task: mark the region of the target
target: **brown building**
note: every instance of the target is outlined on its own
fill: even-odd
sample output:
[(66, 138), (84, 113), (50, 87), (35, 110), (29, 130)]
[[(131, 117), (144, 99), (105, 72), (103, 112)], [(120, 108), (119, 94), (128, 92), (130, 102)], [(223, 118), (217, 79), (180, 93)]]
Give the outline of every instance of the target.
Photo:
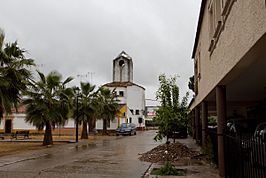
[(219, 171), (221, 177), (226, 177), (226, 164), (228, 164), (225, 159), (224, 132), (228, 118), (232, 118), (236, 112), (243, 119), (256, 119), (262, 116), (266, 123), (266, 115), (257, 115), (251, 110), (259, 103), (265, 101), (266, 83), (266, 0), (202, 0), (195, 41), (192, 56), (194, 63), (195, 96), (190, 105), (193, 115), (193, 120), (192, 124), (194, 128), (195, 138), (199, 143), (206, 144), (207, 130), (207, 118), (212, 115), (217, 116), (218, 157)]

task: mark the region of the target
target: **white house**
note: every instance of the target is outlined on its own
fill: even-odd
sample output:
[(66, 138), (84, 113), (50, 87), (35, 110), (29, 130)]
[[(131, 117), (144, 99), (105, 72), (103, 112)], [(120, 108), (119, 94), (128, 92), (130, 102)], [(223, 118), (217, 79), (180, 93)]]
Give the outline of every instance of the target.
[(25, 106), (22, 105), (18, 107), (17, 111), (14, 109), (12, 109), (12, 114), (6, 115), (5, 113), (3, 119), (0, 123), (0, 130), (1, 132), (10, 133), (15, 130), (35, 130), (36, 128), (32, 125), (28, 123), (26, 123), (24, 119), (25, 119)]
[[(6, 115), (5, 113), (3, 118), (0, 122), (0, 132), (9, 133), (11, 133), (18, 130), (25, 130), (36, 131), (38, 130), (36, 127), (29, 123), (25, 122), (25, 116), (26, 118), (25, 109), (25, 105), (21, 105), (16, 109), (18, 110), (12, 109), (12, 114)], [(57, 129), (61, 129), (61, 130), (65, 129), (66, 130), (75, 129), (75, 122), (71, 117), (63, 128), (63, 126), (59, 127), (60, 126), (55, 126), (55, 130)]]
[[(131, 57), (123, 51), (113, 60), (113, 82), (102, 85), (116, 92), (117, 97), (120, 107), (120, 114), (115, 117), (115, 119), (108, 124), (108, 129), (113, 130), (117, 128), (122, 123), (134, 123), (137, 127), (141, 128), (145, 127), (145, 88), (137, 84), (133, 83), (133, 62)], [(102, 120), (98, 120), (96, 123), (96, 129), (102, 129)]]

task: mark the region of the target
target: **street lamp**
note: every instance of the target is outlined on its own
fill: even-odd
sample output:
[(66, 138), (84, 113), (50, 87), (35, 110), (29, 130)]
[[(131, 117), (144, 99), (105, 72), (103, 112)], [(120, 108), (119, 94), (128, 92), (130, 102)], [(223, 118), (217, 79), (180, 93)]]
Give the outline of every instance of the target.
[(76, 94), (76, 143), (78, 143), (78, 101), (79, 91), (80, 91), (79, 87), (75, 87), (74, 90)]

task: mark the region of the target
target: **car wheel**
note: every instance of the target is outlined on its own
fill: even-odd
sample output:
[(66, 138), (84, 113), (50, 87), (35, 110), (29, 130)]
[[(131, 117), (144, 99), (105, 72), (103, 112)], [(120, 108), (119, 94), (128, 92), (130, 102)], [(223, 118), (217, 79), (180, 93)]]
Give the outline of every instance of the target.
[(136, 131), (135, 130), (134, 135), (136, 135)]
[(132, 132), (130, 132), (129, 135), (130, 137), (132, 134)]

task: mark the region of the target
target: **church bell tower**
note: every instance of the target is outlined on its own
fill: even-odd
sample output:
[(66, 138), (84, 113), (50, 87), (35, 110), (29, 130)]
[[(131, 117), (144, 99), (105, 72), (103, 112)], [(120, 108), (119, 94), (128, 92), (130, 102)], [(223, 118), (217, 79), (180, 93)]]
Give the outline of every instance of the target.
[(128, 54), (123, 51), (113, 60), (113, 82), (133, 82), (133, 64), (132, 59)]

